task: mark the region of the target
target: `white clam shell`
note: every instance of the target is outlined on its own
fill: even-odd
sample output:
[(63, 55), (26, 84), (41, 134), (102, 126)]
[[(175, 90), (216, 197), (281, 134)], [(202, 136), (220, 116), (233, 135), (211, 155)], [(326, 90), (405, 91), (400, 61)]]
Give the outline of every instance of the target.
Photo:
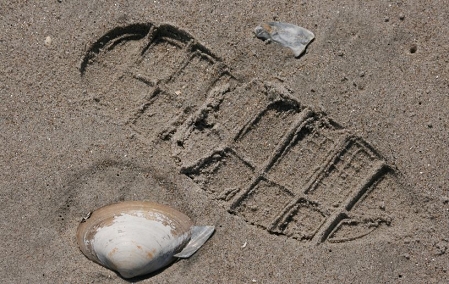
[(151, 273), (169, 264), (178, 257), (188, 257), (197, 251), (215, 230), (212, 226), (196, 227), (188, 216), (168, 206), (151, 202), (127, 201), (106, 206), (94, 211), (89, 218), (80, 223), (77, 232), (77, 242), (82, 252), (90, 259), (108, 268), (117, 271), (123, 278), (130, 278)]

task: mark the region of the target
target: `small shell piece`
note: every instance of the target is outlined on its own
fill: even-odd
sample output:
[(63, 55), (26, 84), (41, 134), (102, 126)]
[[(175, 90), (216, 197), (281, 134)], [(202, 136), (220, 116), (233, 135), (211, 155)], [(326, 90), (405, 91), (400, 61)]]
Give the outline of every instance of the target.
[(280, 22), (270, 22), (268, 23), (264, 23), (256, 27), (254, 32), (257, 37), (266, 40), (270, 40), (280, 44), (291, 49), (296, 57), (300, 56), (304, 51), (307, 46), (314, 38), (314, 34), (310, 31), (306, 29), (292, 24)]
[(192, 235), (190, 241), (184, 248), (182, 251), (174, 255), (175, 257), (182, 258), (187, 258), (194, 254), (209, 238), (213, 233), (214, 231), (214, 227), (212, 226), (194, 226), (191, 230)]
[(210, 236), (213, 232), (213, 227), (206, 226), (202, 227), (195, 227), (188, 216), (170, 207), (160, 204), (151, 202), (127, 201), (106, 206), (94, 211), (89, 218), (80, 223), (77, 232), (77, 242), (82, 252), (90, 259), (110, 269), (117, 271), (123, 278), (130, 278), (151, 273), (169, 264), (176, 259), (174, 256), (190, 246), (193, 228), (197, 228), (201, 231), (208, 231), (212, 230), (202, 242), (189, 256), (193, 254)]

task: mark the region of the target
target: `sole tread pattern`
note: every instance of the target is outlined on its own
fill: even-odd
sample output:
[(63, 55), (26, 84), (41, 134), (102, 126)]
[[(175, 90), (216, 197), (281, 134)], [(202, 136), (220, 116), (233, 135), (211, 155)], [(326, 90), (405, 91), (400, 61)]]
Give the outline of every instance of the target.
[(230, 213), (240, 216), (248, 222), (272, 233), (318, 244), (324, 242), (346, 242), (366, 236), (384, 226), (391, 226), (393, 216), (382, 207), (384, 195), (400, 186), (395, 177), (395, 172), (375, 149), (362, 139), (355, 136), (325, 115), (299, 103), (289, 90), (280, 85), (258, 81), (242, 82), (236, 79), (220, 59), (186, 32), (171, 25), (138, 24), (114, 29), (94, 43), (84, 58), (80, 71), (90, 91), (98, 96), (98, 102), (105, 114), (122, 110), (128, 124), (147, 142), (158, 140), (169, 144), (170, 153), (179, 169), (209, 195), (223, 203)]

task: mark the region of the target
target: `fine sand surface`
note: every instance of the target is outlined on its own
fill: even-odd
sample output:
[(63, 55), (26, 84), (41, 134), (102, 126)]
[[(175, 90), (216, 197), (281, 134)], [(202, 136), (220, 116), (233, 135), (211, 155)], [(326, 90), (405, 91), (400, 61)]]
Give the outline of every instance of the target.
[[(445, 1), (284, 1), (170, 1), (12, 1), (0, 4), (0, 150), (0, 278), (2, 283), (127, 283), (119, 275), (88, 260), (79, 250), (75, 237), (76, 227), (87, 213), (101, 206), (123, 200), (149, 200), (167, 204), (187, 214), (198, 224), (216, 226), (216, 233), (193, 257), (178, 261), (156, 274), (134, 280), (143, 283), (447, 283), (449, 279), (449, 32), (449, 3)], [(300, 58), (295, 58), (289, 49), (257, 39), (252, 32), (258, 24), (275, 20), (296, 24), (313, 31), (315, 39)]]

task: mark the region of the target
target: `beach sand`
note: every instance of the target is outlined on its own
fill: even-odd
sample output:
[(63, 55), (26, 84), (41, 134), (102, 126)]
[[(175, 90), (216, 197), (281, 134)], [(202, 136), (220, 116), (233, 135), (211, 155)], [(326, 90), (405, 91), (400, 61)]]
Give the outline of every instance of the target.
[[(0, 274), (3, 283), (127, 283), (116, 273), (88, 260), (80, 251), (74, 235), (83, 216), (101, 206), (124, 200), (149, 200), (170, 205), (191, 217), (197, 225), (215, 225), (216, 233), (192, 258), (177, 261), (160, 272), (135, 280), (141, 283), (447, 283), (449, 279), (449, 145), (449, 4), (445, 1), (387, 1), (363, 3), (356, 1), (241, 1), (237, 3), (226, 1), (78, 1), (11, 1), (0, 4), (0, 139), (0, 232)], [(278, 20), (310, 29), (316, 36), (303, 55), (296, 59), (288, 48), (258, 40), (252, 32), (258, 24)]]

